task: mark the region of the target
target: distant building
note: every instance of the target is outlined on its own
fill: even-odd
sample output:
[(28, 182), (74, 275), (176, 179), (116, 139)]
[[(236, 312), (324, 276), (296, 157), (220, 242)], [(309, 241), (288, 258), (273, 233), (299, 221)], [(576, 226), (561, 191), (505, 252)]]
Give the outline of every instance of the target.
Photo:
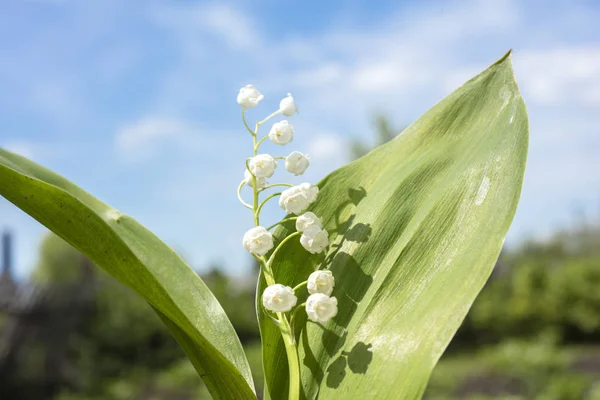
[(2, 234), (1, 241), (1, 256), (2, 262), (0, 276), (0, 308), (4, 305), (8, 304), (15, 296), (17, 288), (13, 275), (12, 240), (12, 236), (10, 232), (6, 231)]

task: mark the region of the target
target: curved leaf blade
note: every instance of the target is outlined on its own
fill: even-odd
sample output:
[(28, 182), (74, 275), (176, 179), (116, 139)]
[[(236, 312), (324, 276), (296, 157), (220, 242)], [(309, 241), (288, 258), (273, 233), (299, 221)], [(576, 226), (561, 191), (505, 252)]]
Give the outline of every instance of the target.
[(178, 255), (149, 231), (134, 220), (100, 201), (60, 176), (22, 157), (0, 148), (0, 194), (68, 242), (105, 270), (146, 299), (171, 331), (189, 357), (213, 396), (220, 399), (256, 399), (250, 369), (238, 337), (219, 303), (201, 279), (181, 259)]
[[(396, 139), (326, 177), (320, 184), (319, 199), (311, 210), (323, 218), (332, 240), (332, 247), (326, 258), (310, 255), (296, 242), (280, 251), (275, 264), (275, 281), (293, 286), (304, 280), (320, 264), (332, 270), (337, 281), (333, 294), (339, 301), (339, 314), (324, 327), (311, 323), (297, 325), (304, 328), (298, 337), (304, 396), (309, 399), (421, 398), (430, 374), (492, 270), (515, 212), (522, 185), (528, 142), (528, 125), (526, 109), (518, 90), (508, 54), (429, 110)], [(286, 356), (278, 331), (263, 314), (259, 312), (266, 383), (271, 399), (286, 398), (288, 376)], [(276, 236), (280, 239), (294, 230), (293, 223), (276, 230)], [(263, 279), (259, 284), (260, 294), (266, 285)]]

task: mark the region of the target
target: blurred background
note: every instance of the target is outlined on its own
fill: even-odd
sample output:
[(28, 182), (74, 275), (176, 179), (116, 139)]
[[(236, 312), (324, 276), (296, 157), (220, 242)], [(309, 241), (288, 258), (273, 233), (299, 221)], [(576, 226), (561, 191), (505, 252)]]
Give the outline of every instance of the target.
[[(294, 141), (284, 153), (297, 149), (311, 155), (311, 168), (293, 183), (317, 182), (329, 172), (394, 137), (432, 105), (512, 48), (514, 69), (530, 114), (530, 152), (521, 202), (496, 269), (437, 368), (427, 390), (426, 399), (600, 399), (600, 2), (590, 1), (319, 1), (143, 1), (5, 0), (0, 3), (0, 145), (51, 168), (153, 230), (195, 268), (222, 303), (245, 346), (258, 386), (262, 386), (259, 337), (253, 308), (256, 268), (241, 246), (241, 237), (253, 220), (234, 195), (251, 148), (234, 99), (240, 87), (251, 82), (266, 96), (260, 106), (247, 112), (250, 121), (259, 120), (276, 109), (281, 98), (291, 91), (301, 111), (290, 119), (297, 129)], [(208, 399), (208, 394), (179, 348), (147, 304), (11, 204), (0, 197), (1, 271), (0, 280), (0, 399)], [(275, 221), (282, 215), (272, 206), (266, 217)]]

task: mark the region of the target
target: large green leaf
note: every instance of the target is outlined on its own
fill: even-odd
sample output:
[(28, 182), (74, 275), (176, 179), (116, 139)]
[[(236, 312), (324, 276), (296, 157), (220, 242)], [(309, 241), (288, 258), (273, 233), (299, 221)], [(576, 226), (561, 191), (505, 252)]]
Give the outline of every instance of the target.
[[(518, 90), (507, 55), (433, 107), (394, 140), (326, 177), (320, 184), (319, 198), (312, 210), (323, 219), (334, 243), (327, 257), (311, 256), (296, 241), (280, 251), (274, 265), (276, 281), (293, 286), (303, 280), (319, 265), (333, 271), (337, 283), (333, 294), (339, 301), (339, 314), (324, 326), (300, 321), (297, 330), (304, 397), (312, 399), (416, 399), (422, 396), (432, 369), (461, 323), (475, 298), (490, 275), (517, 206), (522, 184), (528, 143), (528, 125), (526, 109)], [(283, 344), (273, 323), (260, 313), (266, 381), (271, 399), (285, 399), (287, 391), (287, 363)], [(280, 239), (294, 229), (293, 223), (279, 228), (275, 235)], [(262, 280), (259, 291), (266, 286)]]
[(120, 213), (58, 175), (22, 157), (0, 149), (0, 194), (64, 239), (100, 266), (146, 299), (171, 331), (189, 357), (214, 397), (221, 399), (256, 399), (250, 370), (238, 337), (219, 303), (199, 277), (172, 250), (149, 231), (131, 218)]

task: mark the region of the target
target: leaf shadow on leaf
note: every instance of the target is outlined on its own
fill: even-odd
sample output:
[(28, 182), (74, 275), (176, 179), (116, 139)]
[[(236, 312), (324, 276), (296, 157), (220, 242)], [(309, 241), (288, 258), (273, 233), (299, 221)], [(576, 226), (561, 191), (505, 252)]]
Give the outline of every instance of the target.
[(371, 350), (372, 346), (371, 344), (366, 344), (363, 342), (357, 342), (351, 350), (350, 352), (342, 351), (341, 355), (328, 366), (327, 370), (328, 374), (326, 383), (328, 387), (337, 389), (347, 374), (345, 369), (348, 368), (352, 373), (359, 374), (366, 374), (370, 363), (372, 362), (373, 354)]
[[(337, 388), (343, 380), (347, 374), (347, 369), (354, 373), (365, 374), (374, 356), (369, 349), (373, 346), (359, 341), (348, 351), (341, 351), (346, 342), (348, 332), (346, 330), (357, 308), (373, 281), (372, 277), (364, 271), (352, 255), (341, 250), (346, 242), (365, 243), (370, 239), (372, 232), (371, 225), (356, 221), (356, 214), (351, 214), (344, 220), (343, 216), (348, 207), (355, 207), (368, 195), (363, 187), (348, 189), (348, 199), (341, 203), (335, 211), (335, 228), (327, 230), (341, 239), (331, 246), (329, 254), (325, 258), (321, 266), (332, 271), (335, 276), (339, 276), (343, 273), (354, 278), (340, 281), (332, 295), (336, 297), (338, 302), (339, 313), (333, 320), (337, 326), (337, 330), (329, 329), (322, 324), (318, 324), (323, 330), (322, 341), (324, 349), (330, 357), (340, 354), (327, 368), (327, 386)], [(309, 347), (307, 332), (304, 328), (301, 335), (305, 351), (303, 362), (311, 371), (313, 376), (319, 383), (323, 380), (325, 373)]]

